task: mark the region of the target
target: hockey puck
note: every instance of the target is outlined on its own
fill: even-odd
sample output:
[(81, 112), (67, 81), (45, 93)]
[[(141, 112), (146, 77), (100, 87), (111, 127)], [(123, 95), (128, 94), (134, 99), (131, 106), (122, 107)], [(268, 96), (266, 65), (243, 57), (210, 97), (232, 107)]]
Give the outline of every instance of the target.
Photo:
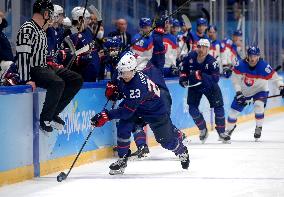
[(67, 178), (67, 175), (63, 172), (61, 172), (57, 177), (57, 181), (60, 182), (61, 182)]

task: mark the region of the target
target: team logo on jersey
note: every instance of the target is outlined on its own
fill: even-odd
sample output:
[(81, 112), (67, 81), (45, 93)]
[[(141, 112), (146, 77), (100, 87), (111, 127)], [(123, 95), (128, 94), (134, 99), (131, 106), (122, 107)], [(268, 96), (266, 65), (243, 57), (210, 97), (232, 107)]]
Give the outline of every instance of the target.
[(193, 63), (193, 59), (190, 59), (189, 62), (190, 63), (192, 64)]
[(246, 85), (246, 86), (250, 87), (254, 85), (254, 79), (250, 78), (246, 76), (245, 75), (244, 82)]

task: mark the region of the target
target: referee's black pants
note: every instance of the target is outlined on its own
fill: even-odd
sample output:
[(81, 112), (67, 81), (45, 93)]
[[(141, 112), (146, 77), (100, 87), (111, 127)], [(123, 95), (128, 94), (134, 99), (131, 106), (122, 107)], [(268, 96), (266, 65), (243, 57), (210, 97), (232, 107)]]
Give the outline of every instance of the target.
[(54, 117), (64, 110), (64, 109), (70, 102), (80, 89), (83, 83), (82, 77), (78, 74), (65, 68), (58, 69), (38, 67), (33, 67), (35, 68), (31, 68), (31, 80), (35, 82), (37, 87), (43, 88), (47, 90), (46, 95), (45, 102), (44, 102), (42, 111), (40, 115), (40, 121), (52, 121)]

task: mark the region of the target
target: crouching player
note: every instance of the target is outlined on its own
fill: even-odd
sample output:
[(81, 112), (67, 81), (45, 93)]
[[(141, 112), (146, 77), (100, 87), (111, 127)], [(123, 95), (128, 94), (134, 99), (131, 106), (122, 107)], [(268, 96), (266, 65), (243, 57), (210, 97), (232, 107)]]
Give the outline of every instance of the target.
[[(162, 146), (164, 148), (170, 150), (176, 154), (179, 158), (183, 169), (187, 169), (189, 165), (189, 157), (187, 149), (183, 144), (182, 140), (174, 130), (174, 128), (165, 106), (160, 97), (160, 91), (157, 85), (150, 80), (145, 74), (136, 70), (137, 64), (136, 58), (130, 53), (125, 53), (119, 62), (117, 68), (120, 80), (119, 82), (124, 96), (122, 107), (108, 111), (106, 110), (95, 115), (91, 120), (91, 124), (96, 127), (100, 127), (110, 120), (115, 119), (120, 119), (117, 129), (117, 148), (119, 160), (110, 165), (110, 175), (123, 174), (126, 167), (128, 158), (131, 153), (130, 150), (130, 141), (131, 131), (135, 128), (130, 128), (135, 126), (135, 119), (141, 116), (144, 122), (148, 123), (153, 132), (156, 139)], [(124, 126), (127, 125), (129, 129), (121, 129), (126, 127)]]

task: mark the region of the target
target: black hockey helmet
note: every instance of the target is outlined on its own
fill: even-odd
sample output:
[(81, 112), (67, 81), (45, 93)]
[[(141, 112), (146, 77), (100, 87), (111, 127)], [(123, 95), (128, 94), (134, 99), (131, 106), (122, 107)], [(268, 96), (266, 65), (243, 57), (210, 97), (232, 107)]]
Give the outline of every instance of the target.
[(39, 13), (43, 15), (45, 11), (48, 11), (49, 12), (49, 16), (51, 17), (54, 10), (54, 6), (52, 2), (49, 0), (36, 0), (34, 4), (33, 5), (33, 13)]

